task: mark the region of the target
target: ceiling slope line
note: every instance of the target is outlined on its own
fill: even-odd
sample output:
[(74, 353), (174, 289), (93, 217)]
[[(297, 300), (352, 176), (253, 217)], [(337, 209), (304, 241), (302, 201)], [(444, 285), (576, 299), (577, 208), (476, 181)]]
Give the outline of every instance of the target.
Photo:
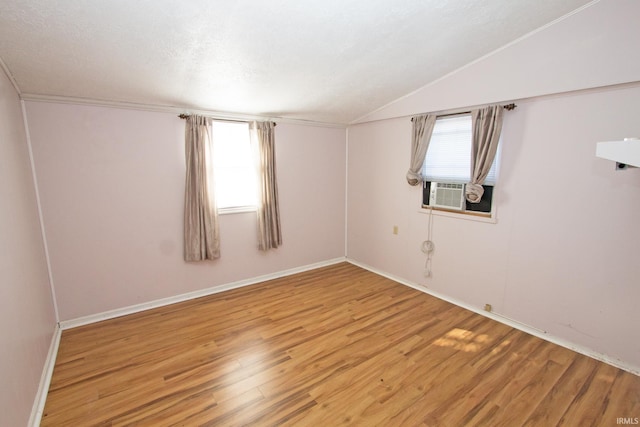
[(600, 2), (602, 0), (592, 0), (592, 1), (528, 33), (464, 65), (430, 82), (425, 85), (402, 96), (386, 104), (367, 113), (348, 123), (350, 125), (365, 123), (368, 121), (378, 121), (376, 120), (367, 120), (366, 118), (388, 107), (414, 95), (419, 92), (432, 86), (496, 54), (557, 24), (571, 17)]
[[(592, 93), (600, 93), (605, 91), (618, 90), (640, 87), (640, 80), (627, 82), (601, 85), (587, 88), (573, 89), (559, 92), (549, 93), (526, 97), (507, 99), (494, 103), (497, 104), (507, 104), (514, 103), (519, 105), (535, 101)], [(461, 114), (487, 105), (488, 104), (477, 104), (473, 105), (468, 105), (453, 109), (439, 110), (419, 112), (408, 114), (404, 114), (391, 117), (375, 119), (356, 123), (350, 123), (347, 128), (347, 131), (350, 127), (362, 124), (398, 119), (408, 119), (420, 114), (451, 115)]]

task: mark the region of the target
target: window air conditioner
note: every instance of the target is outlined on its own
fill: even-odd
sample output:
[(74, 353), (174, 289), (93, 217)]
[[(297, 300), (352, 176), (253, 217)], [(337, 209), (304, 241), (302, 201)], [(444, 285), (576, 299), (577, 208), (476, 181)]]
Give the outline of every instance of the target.
[(431, 182), (429, 204), (433, 207), (438, 207), (455, 210), (465, 210), (465, 195), (464, 184), (456, 184)]

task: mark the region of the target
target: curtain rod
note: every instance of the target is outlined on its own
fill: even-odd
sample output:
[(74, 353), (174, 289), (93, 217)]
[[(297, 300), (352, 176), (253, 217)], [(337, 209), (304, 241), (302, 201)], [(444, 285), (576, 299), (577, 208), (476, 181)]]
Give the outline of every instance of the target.
[[(213, 120), (229, 122), (244, 123), (249, 123), (249, 121), (245, 120), (222, 119), (220, 119), (212, 118)], [(187, 119), (190, 115), (191, 114), (186, 114), (182, 113), (177, 116), (181, 119)], [(273, 122), (273, 126), (277, 126), (277, 122)]]
[[(435, 116), (440, 117), (445, 117), (458, 115), (467, 114), (471, 113), (471, 111), (464, 111), (460, 112), (447, 114), (438, 114)], [(512, 103), (508, 104), (506, 104), (502, 106), (505, 110), (510, 111), (516, 108), (517, 106), (516, 104)], [(414, 118), (412, 116), (411, 121), (414, 121)]]

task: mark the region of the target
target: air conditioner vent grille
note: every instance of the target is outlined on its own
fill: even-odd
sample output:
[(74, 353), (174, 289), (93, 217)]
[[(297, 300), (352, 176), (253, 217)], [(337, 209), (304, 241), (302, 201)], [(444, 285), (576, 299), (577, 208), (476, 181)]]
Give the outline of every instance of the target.
[(464, 184), (441, 183), (433, 182), (431, 184), (430, 201), (430, 205), (434, 207), (439, 207), (458, 210), (463, 210), (465, 206)]

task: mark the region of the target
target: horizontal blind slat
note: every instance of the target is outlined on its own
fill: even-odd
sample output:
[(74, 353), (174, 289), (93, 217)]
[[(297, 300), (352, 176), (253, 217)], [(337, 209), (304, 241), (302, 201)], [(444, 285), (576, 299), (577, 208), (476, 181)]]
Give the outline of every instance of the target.
[[(471, 180), (470, 173), (471, 141), (472, 137), (472, 127), (471, 114), (437, 119), (433, 132), (423, 166), (422, 175), (426, 181), (463, 183), (467, 183)], [(497, 156), (485, 181), (485, 185), (494, 185), (496, 181)]]

